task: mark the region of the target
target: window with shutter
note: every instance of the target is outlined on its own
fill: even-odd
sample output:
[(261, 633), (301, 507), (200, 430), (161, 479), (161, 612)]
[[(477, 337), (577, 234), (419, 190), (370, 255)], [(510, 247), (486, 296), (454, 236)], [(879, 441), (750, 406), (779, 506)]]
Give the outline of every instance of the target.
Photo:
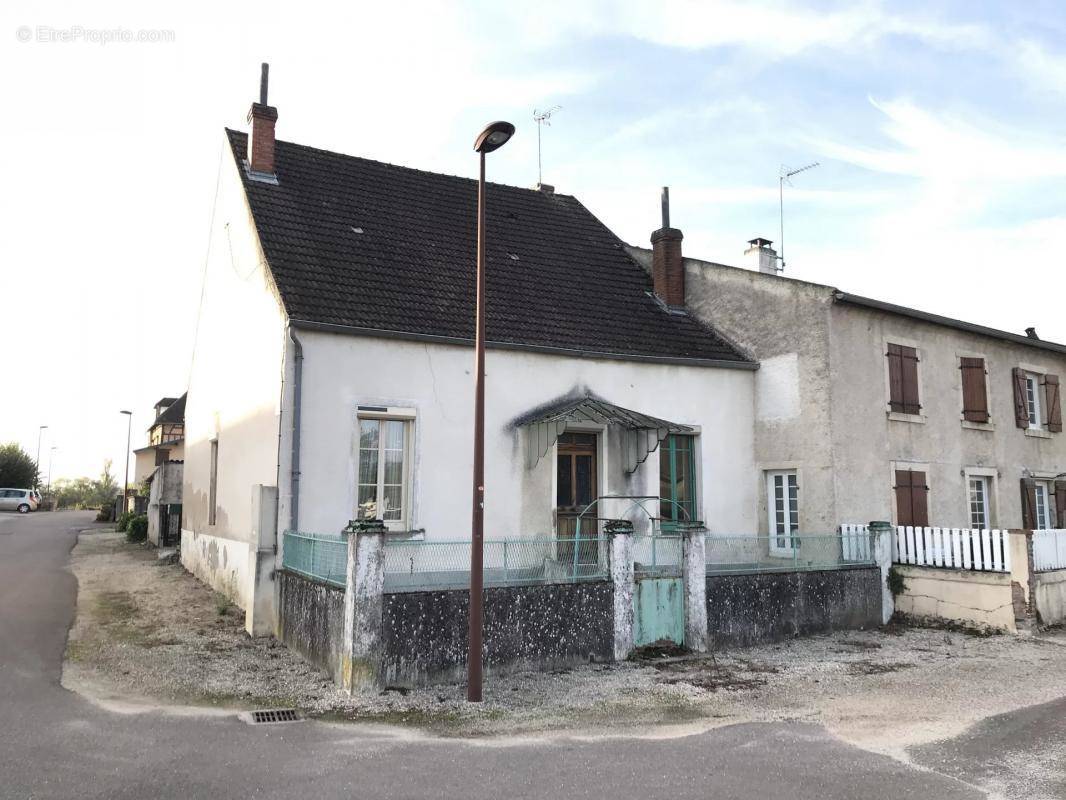
[(1062, 419), (1059, 376), (1048, 374), (1044, 376), (1044, 396), (1048, 431), (1055, 433), (1062, 432)]
[(983, 358), (969, 357), (960, 357), (960, 367), (962, 378), (963, 400), (963, 418), (969, 422), (985, 423), (989, 421), (985, 363)]
[(891, 411), (908, 414), (919, 414), (921, 409), (918, 384), (918, 353), (914, 347), (888, 343), (886, 355), (889, 368), (889, 389), (890, 393), (889, 404)]
[(924, 527), (929, 525), (928, 512), (928, 488), (925, 472), (909, 470), (896, 470), (895, 474), (896, 482), (895, 488), (897, 511), (897, 524), (905, 526), (919, 526)]

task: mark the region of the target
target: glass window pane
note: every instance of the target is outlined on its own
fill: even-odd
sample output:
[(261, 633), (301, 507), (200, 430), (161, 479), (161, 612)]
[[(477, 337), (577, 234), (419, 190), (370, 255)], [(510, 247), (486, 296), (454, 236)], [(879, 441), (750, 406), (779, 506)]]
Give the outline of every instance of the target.
[(376, 485), (360, 485), (358, 488), (358, 512), (359, 518), (366, 519), (374, 519), (378, 517), (377, 510), (377, 489)]
[(383, 512), (382, 518), (386, 520), (397, 520), (401, 519), (402, 513), (402, 487), (398, 486), (386, 486), (384, 492)]
[(363, 484), (376, 485), (378, 481), (378, 451), (375, 449), (370, 450), (366, 449), (360, 449), (359, 454), (359, 473), (358, 480), (359, 484)]
[(360, 448), (377, 449), (379, 437), (380, 421), (372, 419), (360, 419)]
[(385, 450), (384, 481), (385, 485), (401, 485), (403, 477), (403, 450)]
[(593, 501), (593, 490), (592, 457), (587, 455), (576, 455), (575, 460), (576, 486), (576, 499), (578, 507), (583, 508)]
[(570, 507), (573, 505), (571, 472), (572, 460), (572, 456), (566, 455), (559, 455), (557, 459), (557, 506), (562, 507)]
[(402, 421), (390, 420), (385, 422), (384, 441), (385, 449), (402, 450), (404, 446), (404, 435), (405, 423)]

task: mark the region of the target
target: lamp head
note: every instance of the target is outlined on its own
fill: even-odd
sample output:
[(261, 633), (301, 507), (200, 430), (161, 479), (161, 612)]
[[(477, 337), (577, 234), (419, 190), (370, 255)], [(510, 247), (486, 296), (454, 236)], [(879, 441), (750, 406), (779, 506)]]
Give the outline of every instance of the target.
[(503, 121), (497, 121), (490, 124), (478, 135), (474, 147), (475, 151), (482, 153), (489, 153), (503, 146), (515, 133), (515, 128), (513, 124)]

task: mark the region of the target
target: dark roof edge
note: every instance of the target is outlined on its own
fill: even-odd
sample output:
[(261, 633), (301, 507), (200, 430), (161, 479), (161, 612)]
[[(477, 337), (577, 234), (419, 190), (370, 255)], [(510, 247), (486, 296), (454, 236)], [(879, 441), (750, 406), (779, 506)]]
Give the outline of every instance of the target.
[(1066, 354), (1066, 345), (1030, 337), (938, 315), (844, 292), (838, 290), (834, 294), (835, 301), (896, 314), (972, 333), (1062, 354)]
[[(505, 342), (487, 341), (485, 347), (493, 349), (522, 351), (564, 356), (609, 360), (631, 361), (685, 366), (708, 367), (748, 370), (756, 370), (760, 367), (757, 362), (714, 359), (686, 358), (624, 354)], [(475, 341), (471, 339), (380, 329), (375, 329), (295, 319), (290, 319), (289, 324), (296, 329), (352, 335), (473, 347)]]

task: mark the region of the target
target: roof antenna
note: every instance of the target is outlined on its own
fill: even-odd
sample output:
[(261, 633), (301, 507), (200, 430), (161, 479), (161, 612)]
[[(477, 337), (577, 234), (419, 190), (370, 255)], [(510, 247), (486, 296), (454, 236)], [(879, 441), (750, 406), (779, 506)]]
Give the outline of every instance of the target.
[(268, 96), (268, 84), (269, 64), (264, 62), (261, 66), (260, 96), (259, 103), (264, 106), (268, 104), (267, 100)]
[(785, 267), (784, 213), (783, 212), (783, 186), (787, 183), (792, 186), (790, 178), (798, 174), (820, 166), (820, 162), (815, 162), (794, 170), (782, 164), (779, 175), (779, 198), (780, 220), (780, 238), (779, 242), (780, 250), (778, 271), (783, 272)]
[(553, 114), (561, 109), (560, 105), (555, 105), (543, 111), (534, 110), (533, 119), (537, 122), (538, 140), (538, 184), (542, 184), (541, 137), (541, 129), (544, 124), (550, 126), (550, 119)]

